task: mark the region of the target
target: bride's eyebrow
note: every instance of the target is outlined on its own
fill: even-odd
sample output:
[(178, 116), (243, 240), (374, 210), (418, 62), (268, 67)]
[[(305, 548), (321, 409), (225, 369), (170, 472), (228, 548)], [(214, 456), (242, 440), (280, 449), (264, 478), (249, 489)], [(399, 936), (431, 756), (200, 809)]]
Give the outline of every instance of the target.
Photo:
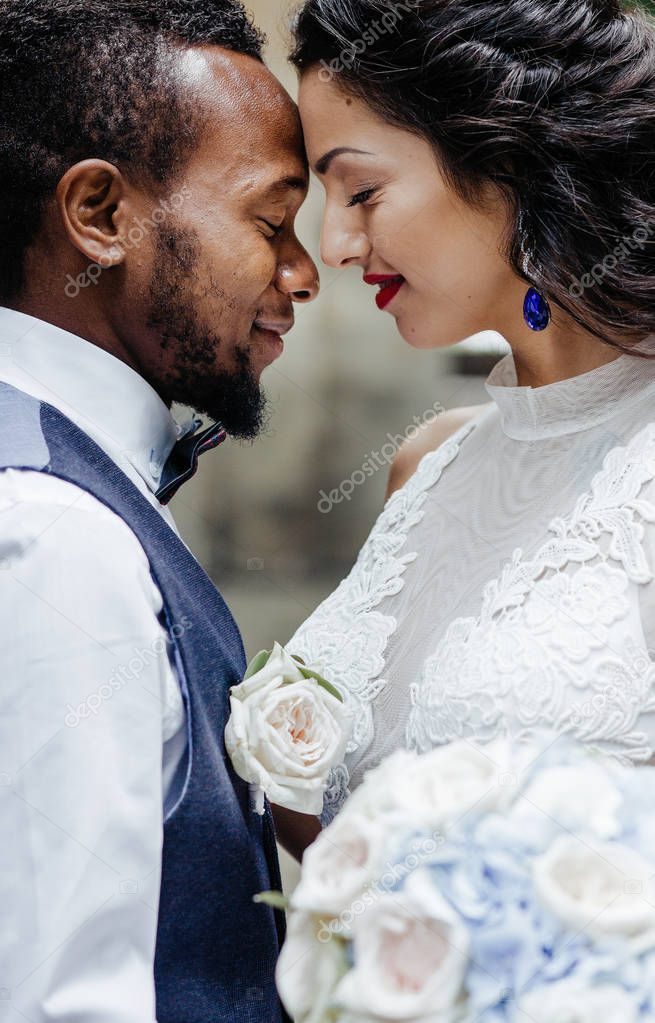
[(337, 147), (324, 154), (316, 163), (314, 167), (315, 173), (321, 176), (326, 173), (333, 160), (342, 155), (349, 154), (363, 155), (372, 156), (372, 153), (349, 147)]

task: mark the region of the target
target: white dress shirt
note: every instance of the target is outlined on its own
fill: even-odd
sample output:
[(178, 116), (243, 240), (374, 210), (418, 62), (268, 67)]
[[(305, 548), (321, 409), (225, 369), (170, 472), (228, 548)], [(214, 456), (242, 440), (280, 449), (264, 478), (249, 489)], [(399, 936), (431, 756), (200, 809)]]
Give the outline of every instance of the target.
[[(3, 837), (0, 846), (0, 1008), (3, 1020), (84, 1023), (154, 1023), (155, 1011), (153, 967), (159, 897), (164, 806), (174, 795), (187, 745), (184, 705), (160, 618), (163, 604), (142, 546), (123, 520), (85, 491), (49, 475), (32, 471), (8, 470), (0, 474), (0, 799)], [(175, 530), (174, 521), (155, 496), (164, 463), (183, 429), (150, 385), (127, 365), (87, 341), (35, 318), (0, 308), (0, 379), (61, 410), (104, 450)]]

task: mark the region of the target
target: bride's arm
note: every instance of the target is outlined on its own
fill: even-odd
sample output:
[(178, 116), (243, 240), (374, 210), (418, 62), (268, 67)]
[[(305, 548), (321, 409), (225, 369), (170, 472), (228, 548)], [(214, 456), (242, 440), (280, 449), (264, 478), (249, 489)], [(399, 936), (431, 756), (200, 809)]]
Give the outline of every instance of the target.
[(299, 813), (273, 805), (272, 809), (276, 827), (278, 841), (287, 852), (300, 863), (305, 849), (311, 844), (321, 831), (321, 825), (319, 819), (311, 815)]
[(437, 419), (421, 428), (414, 437), (405, 441), (397, 453), (391, 467), (386, 497), (387, 499), (404, 485), (414, 473), (424, 455), (435, 450), (451, 436), (464, 426), (472, 419), (490, 407), (489, 403), (480, 405), (453, 409), (443, 413)]

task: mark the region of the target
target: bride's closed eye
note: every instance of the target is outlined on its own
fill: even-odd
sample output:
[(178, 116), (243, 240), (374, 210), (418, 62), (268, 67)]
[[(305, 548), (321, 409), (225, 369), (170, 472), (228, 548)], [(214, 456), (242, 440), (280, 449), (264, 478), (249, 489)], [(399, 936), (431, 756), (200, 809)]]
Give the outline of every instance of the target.
[(353, 195), (346, 205), (350, 208), (363, 204), (371, 198), (379, 189), (375, 187), (371, 187)]

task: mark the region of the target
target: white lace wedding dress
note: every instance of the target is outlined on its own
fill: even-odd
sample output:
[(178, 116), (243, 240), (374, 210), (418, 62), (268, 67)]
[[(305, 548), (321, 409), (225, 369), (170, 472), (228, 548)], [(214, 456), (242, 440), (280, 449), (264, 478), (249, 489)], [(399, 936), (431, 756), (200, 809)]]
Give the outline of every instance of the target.
[(494, 369), (485, 385), (494, 403), (439, 448), (424, 457), (411, 480), (388, 501), (349, 576), (303, 625), (288, 646), (340, 688), (354, 716), (354, 731), (344, 764), (333, 771), (322, 818), (327, 823), (366, 772), (394, 749), (404, 746), (422, 751), (463, 736), (487, 740), (502, 732), (518, 736), (542, 725), (572, 734), (623, 761), (646, 762), (655, 752), (655, 447), (655, 363), (625, 355), (596, 370), (565, 381), (534, 389), (517, 386), (513, 358), (509, 354)]

